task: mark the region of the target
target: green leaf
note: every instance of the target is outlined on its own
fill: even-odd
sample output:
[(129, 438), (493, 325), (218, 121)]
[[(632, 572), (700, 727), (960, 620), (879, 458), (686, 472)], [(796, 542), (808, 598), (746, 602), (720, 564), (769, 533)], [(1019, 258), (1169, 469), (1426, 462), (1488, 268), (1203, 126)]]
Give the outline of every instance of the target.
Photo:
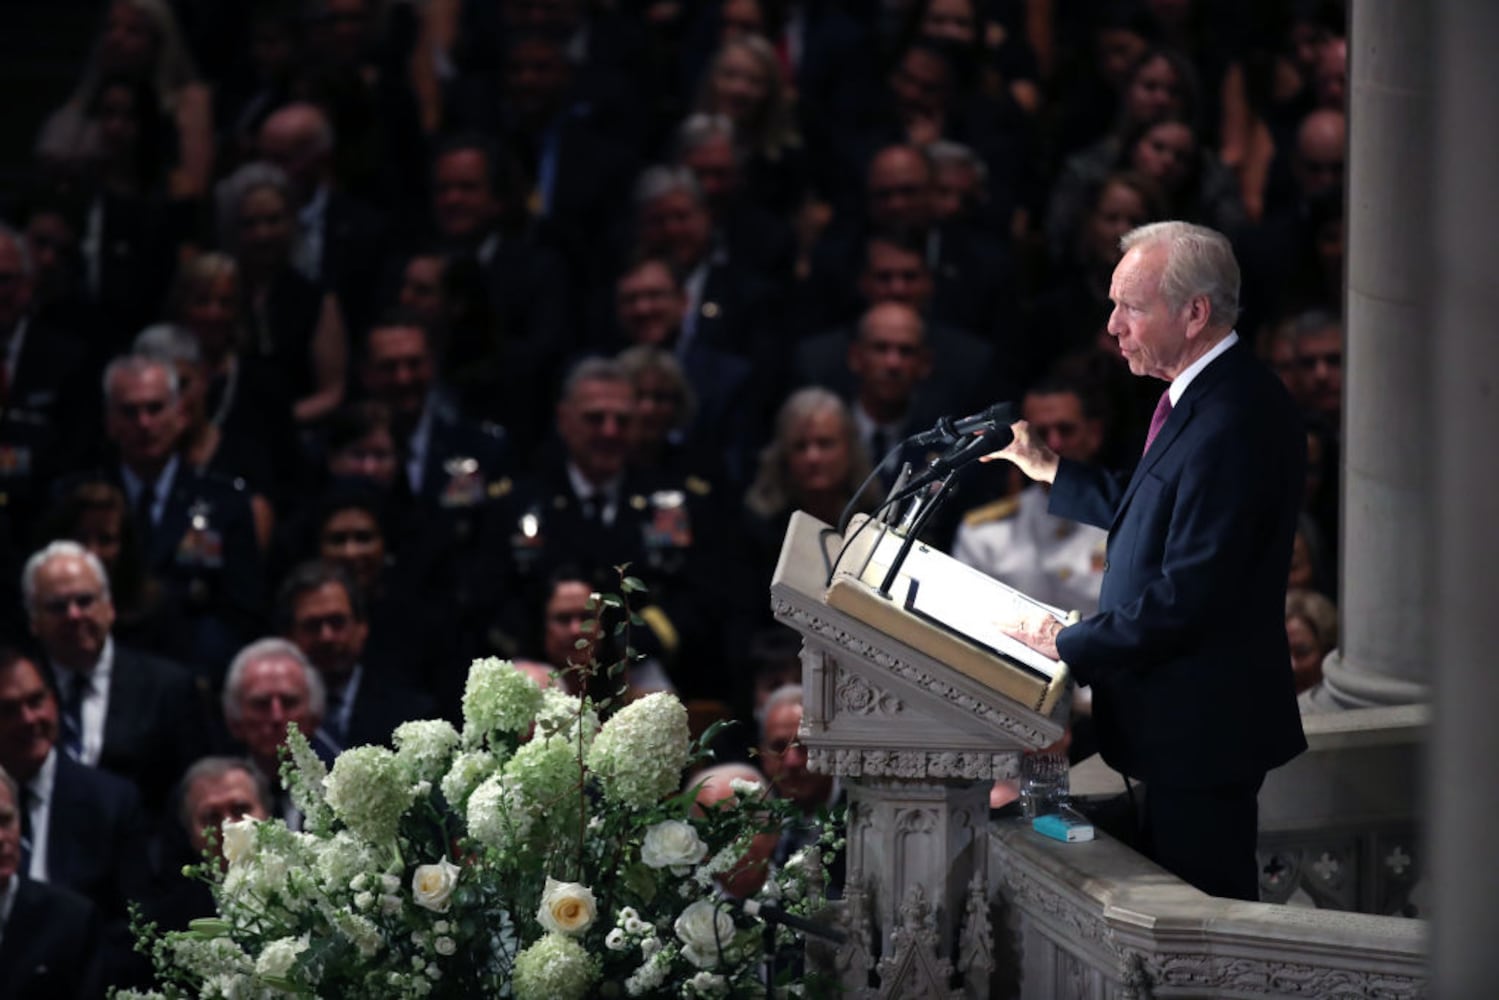
[(637, 613), (631, 611), (630, 618), (630, 623), (637, 627), (645, 627), (646, 623), (644, 619)]
[(622, 580), (621, 587), (627, 593), (644, 592), (648, 589), (644, 583), (638, 578), (631, 576), (625, 576)]
[(592, 642), (592, 640), (588, 638), (579, 638), (581, 639), (575, 640), (573, 648), (581, 650), (588, 647)]
[(655, 871), (642, 863), (636, 863), (625, 868), (622, 874), (623, 885), (641, 899), (643, 903), (648, 904), (653, 900), (657, 890)]
[(603, 604), (608, 607), (615, 608), (621, 608), (625, 605), (620, 597), (614, 594), (601, 594), (600, 598)]

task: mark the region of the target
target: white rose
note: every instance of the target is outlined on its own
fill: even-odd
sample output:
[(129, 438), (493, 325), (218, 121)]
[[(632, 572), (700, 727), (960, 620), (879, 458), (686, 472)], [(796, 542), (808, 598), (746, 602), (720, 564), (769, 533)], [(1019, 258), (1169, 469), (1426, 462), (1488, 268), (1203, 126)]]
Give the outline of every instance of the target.
[(616, 927), (609, 932), (605, 940), (605, 947), (612, 951), (624, 951), (629, 947), (629, 943), (624, 931), (620, 928)]
[(397, 876), (387, 873), (381, 875), (381, 883), (384, 893), (389, 894), (394, 894), (398, 892), (400, 888), (400, 880)]
[(590, 888), (575, 883), (559, 882), (548, 875), (537, 919), (547, 931), (571, 935), (579, 935), (592, 924), (596, 915), (596, 901)]
[(403, 904), (400, 896), (390, 895), (382, 895), (379, 900), (379, 908), (382, 915), (393, 915), (401, 912)]
[(699, 837), (695, 828), (689, 823), (676, 820), (667, 820), (654, 825), (646, 831), (641, 850), (641, 860), (651, 868), (686, 867), (699, 863), (707, 852), (707, 846)]
[(362, 910), (368, 910), (374, 905), (375, 899), (374, 895), (369, 892), (366, 891), (357, 893), (354, 897), (354, 904), (357, 909)]
[(437, 938), (434, 943), (434, 948), (437, 953), (444, 956), (451, 956), (455, 954), (457, 949), (457, 945), (453, 938), (444, 935)]
[(434, 912), (443, 913), (447, 911), (458, 880), (461, 869), (445, 857), (438, 863), (418, 866), (414, 872), (411, 885), (413, 900), (417, 905)]
[(731, 944), (735, 931), (733, 920), (727, 911), (708, 900), (700, 900), (689, 905), (675, 921), (674, 928), (676, 935), (683, 943), (682, 955), (700, 969), (710, 969), (718, 964), (720, 948), (726, 948)]
[(253, 818), (244, 818), (239, 820), (225, 821), (221, 827), (222, 850), (225, 858), (232, 865), (248, 857), (253, 851), (255, 846), (256, 828), (259, 821)]

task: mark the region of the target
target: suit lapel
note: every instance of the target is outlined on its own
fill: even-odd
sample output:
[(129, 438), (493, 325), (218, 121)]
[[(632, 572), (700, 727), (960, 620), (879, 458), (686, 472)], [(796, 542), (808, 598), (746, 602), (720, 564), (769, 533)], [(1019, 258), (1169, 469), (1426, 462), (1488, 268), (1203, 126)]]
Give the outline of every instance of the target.
[(1242, 340), (1212, 362), (1192, 380), (1179, 403), (1175, 405), (1150, 448), (1137, 465), (1119, 505), (1110, 528), (1111, 533), (1117, 529), (1143, 478), (1162, 460), (1181, 433), (1190, 423), (1198, 402), (1237, 364), (1243, 348)]
[(101, 766), (114, 759), (114, 749), (120, 745), (130, 745), (133, 741), (123, 734), (129, 732), (133, 726), (146, 717), (145, 707), (140, 702), (141, 687), (139, 682), (141, 671), (138, 665), (133, 663), (129, 653), (116, 642), (111, 670), (100, 758)]

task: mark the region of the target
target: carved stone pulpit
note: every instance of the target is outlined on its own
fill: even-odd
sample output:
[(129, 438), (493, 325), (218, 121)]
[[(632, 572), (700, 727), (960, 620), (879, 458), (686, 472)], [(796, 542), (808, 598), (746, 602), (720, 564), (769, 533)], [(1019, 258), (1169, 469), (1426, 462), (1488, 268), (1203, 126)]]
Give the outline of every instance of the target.
[(958, 996), (986, 997), (993, 965), (989, 919), (988, 825), (990, 789), (996, 780), (1016, 777), (1021, 752), (1054, 744), (1065, 731), (1066, 669), (1057, 663), (1049, 675), (1034, 672), (950, 628), (939, 627), (915, 599), (918, 582), (928, 593), (927, 610), (940, 617), (945, 606), (963, 604), (970, 614), (994, 596), (995, 609), (1011, 590), (923, 545), (915, 545), (889, 598), (877, 591), (897, 538), (871, 529), (854, 540), (840, 560), (843, 538), (822, 522), (800, 512), (793, 515), (771, 589), (774, 615), (802, 635), (804, 706), (801, 735), (813, 770), (837, 776), (848, 792), (847, 861), (842, 918), (848, 938), (834, 960), (847, 997), (949, 997), (954, 972), (962, 979)]

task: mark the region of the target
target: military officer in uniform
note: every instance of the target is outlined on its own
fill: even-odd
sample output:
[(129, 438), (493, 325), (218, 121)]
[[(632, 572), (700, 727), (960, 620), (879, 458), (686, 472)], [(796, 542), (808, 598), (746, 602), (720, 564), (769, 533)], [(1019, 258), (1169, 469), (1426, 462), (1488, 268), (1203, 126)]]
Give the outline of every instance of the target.
[[(643, 472), (630, 466), (633, 423), (637, 416), (636, 390), (629, 374), (616, 360), (594, 357), (581, 360), (566, 377), (555, 417), (563, 453), (541, 462), (535, 474), (497, 505), (499, 525), (486, 536), (499, 540), (503, 549), (492, 562), (504, 568), (505, 578), (496, 589), (514, 598), (543, 585), (557, 567), (574, 566), (593, 575), (613, 572), (613, 567), (629, 563), (629, 572), (647, 584), (649, 593), (633, 602), (646, 627), (630, 637), (632, 646), (661, 657), (677, 687), (689, 696), (728, 680), (697, 675), (699, 662), (717, 662), (719, 623), (729, 616), (728, 586), (714, 583), (714, 554), (720, 550), (718, 523), (707, 504), (712, 487), (699, 477)], [(513, 603), (508, 613), (513, 618), (535, 600)]]
[(229, 481), (193, 472), (177, 453), (183, 429), (177, 371), (170, 363), (129, 354), (112, 360), (104, 372), (106, 434), (118, 457), (100, 476), (122, 488), (129, 505), (148, 573), (157, 578), (188, 624), (194, 668), (207, 678), (218, 678), (236, 650), (259, 629), (263, 613), (263, 566), (248, 495), (243, 481)]
[(463, 615), (476, 613), (482, 568), (475, 563), (481, 542), (479, 536), (489, 505), (512, 490), (510, 446), (504, 429), (493, 423), (475, 423), (460, 416), (454, 401), (438, 382), (432, 332), (424, 316), (408, 310), (395, 310), (382, 317), (369, 331), (362, 378), (367, 395), (388, 409), (401, 471), (417, 511), (437, 515), (438, 526), (457, 558), (458, 590), (454, 597)]
[[(1041, 601), (1087, 616), (1096, 611), (1103, 573), (1107, 532), (1048, 514), (1046, 486), (1034, 482), (1015, 494), (968, 511), (956, 533), (952, 556)], [(1023, 416), (1057, 453), (1078, 461), (1089, 461), (1097, 452), (1103, 439), (1103, 425), (1083, 388), (1067, 380), (1052, 377), (1039, 383), (1023, 397)]]

